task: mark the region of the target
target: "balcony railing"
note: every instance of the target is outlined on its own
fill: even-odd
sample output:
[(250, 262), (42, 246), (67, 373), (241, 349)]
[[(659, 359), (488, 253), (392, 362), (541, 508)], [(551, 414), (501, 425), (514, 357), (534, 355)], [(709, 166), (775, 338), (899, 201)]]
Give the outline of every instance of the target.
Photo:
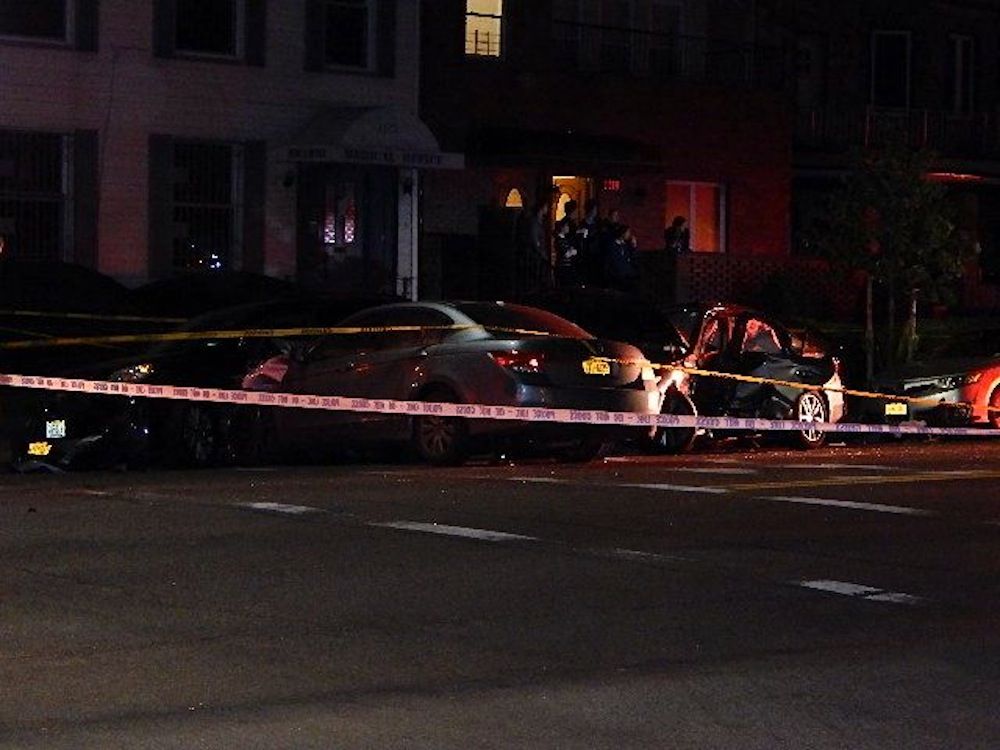
[(928, 148), (944, 156), (963, 158), (1000, 158), (1000, 123), (996, 115), (986, 113), (967, 115), (931, 110), (885, 110), (869, 107), (862, 109), (803, 109), (798, 112), (796, 132), (796, 146), (813, 151), (833, 153), (845, 151), (851, 148), (883, 145), (892, 140), (902, 140), (912, 146)]
[(781, 88), (785, 81), (785, 56), (780, 49), (732, 42), (726, 40), (556, 20), (553, 24), (552, 49), (555, 63), (580, 72), (615, 73), (640, 78), (697, 82), (742, 87)]

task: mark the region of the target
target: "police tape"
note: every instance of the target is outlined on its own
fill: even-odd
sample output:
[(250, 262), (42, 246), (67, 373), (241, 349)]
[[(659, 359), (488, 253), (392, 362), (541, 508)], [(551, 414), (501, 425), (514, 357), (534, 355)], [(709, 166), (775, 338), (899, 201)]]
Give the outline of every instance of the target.
[(154, 343), (208, 340), (226, 340), (250, 338), (269, 338), (273, 339), (322, 336), (393, 333), (420, 333), (428, 331), (456, 331), (480, 329), (523, 336), (551, 336), (548, 332), (516, 328), (505, 328), (475, 324), (457, 324), (437, 326), (414, 325), (410, 326), (353, 326), (264, 328), (228, 330), (178, 331), (161, 333), (124, 334), (21, 340), (0, 343), (0, 350), (13, 350), (73, 346), (98, 346), (127, 343)]
[(0, 309), (0, 317), (23, 317), (80, 320), (162, 323), (184, 323), (188, 318), (131, 315), (63, 312), (36, 310), (6, 309)]
[(929, 427), (918, 422), (889, 425), (703, 416), (536, 406), (492, 405), (256, 391), (60, 378), (0, 373), (0, 386), (28, 389), (120, 397), (180, 400), (240, 406), (307, 409), (388, 414), (404, 417), (420, 417), (424, 416), (552, 423), (565, 423), (615, 428), (673, 428), (762, 432), (785, 431), (818, 431), (827, 433), (985, 437), (1000, 437), (1000, 430), (969, 427)]

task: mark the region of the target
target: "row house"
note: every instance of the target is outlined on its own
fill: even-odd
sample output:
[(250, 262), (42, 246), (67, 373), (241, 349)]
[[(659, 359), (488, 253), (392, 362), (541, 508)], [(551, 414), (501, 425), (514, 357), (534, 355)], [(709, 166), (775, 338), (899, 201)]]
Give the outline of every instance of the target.
[[(637, 234), (644, 275), (643, 291), (657, 300), (749, 292), (738, 288), (740, 269), (788, 258), (790, 235), (792, 121), (783, 92), (788, 68), (782, 48), (757, 43), (754, 0), (423, 0), (421, 115), (448, 150), (466, 154), (466, 170), (429, 173), (424, 188), (422, 287), (442, 296), (511, 296), (531, 286), (533, 279), (522, 277), (516, 251), (519, 220), (538, 202), (552, 200), (551, 222), (559, 218), (565, 201), (597, 199), (603, 216), (614, 210)], [(684, 216), (691, 224), (691, 252), (681, 257), (665, 257), (663, 232), (675, 216)]]
[(937, 164), (930, 178), (946, 183), (960, 231), (979, 243), (980, 255), (967, 274), (962, 303), (968, 310), (1000, 310), (1000, 2), (993, 0), (850, 0), (833, 3), (821, 0), (757, 0), (757, 25), (759, 39), (791, 49), (794, 63), (786, 96), (794, 118), (792, 256), (806, 259), (815, 251), (808, 243), (808, 224), (850, 164), (852, 152), (902, 138), (914, 148), (927, 147), (937, 155)]
[(442, 152), (434, 135), (418, 117), (419, 7), (409, 0), (34, 0), (0, 3), (0, 252), (6, 257), (81, 263), (133, 284), (188, 271), (241, 270), (288, 278), (325, 292), (416, 295), (420, 180), (431, 170), (462, 167), (462, 155)]

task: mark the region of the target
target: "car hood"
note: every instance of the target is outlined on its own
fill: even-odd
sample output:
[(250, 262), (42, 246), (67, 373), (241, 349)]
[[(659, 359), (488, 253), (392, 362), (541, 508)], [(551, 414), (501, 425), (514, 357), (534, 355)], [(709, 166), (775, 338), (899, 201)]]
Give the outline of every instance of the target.
[(995, 367), (1000, 367), (1000, 356), (986, 356), (982, 357), (968, 357), (945, 359), (913, 363), (895, 370), (882, 373), (877, 379), (880, 382), (904, 382), (923, 379), (960, 374)]

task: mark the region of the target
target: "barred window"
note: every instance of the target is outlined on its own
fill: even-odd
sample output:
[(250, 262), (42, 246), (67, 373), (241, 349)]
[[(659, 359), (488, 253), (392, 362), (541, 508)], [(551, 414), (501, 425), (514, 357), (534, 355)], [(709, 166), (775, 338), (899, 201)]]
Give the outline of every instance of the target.
[(503, 0), (467, 0), (465, 30), (466, 36), (465, 53), (470, 56), (493, 57), (500, 57), (502, 52), (503, 8)]
[(324, 61), (326, 66), (370, 69), (374, 69), (375, 35), (375, 17), (374, 0), (326, 0), (324, 7)]
[(66, 0), (3, 0), (0, 4), (0, 35), (51, 41), (68, 41), (70, 28), (69, 8)]
[(61, 260), (68, 257), (71, 231), (69, 186), (70, 182), (69, 137), (59, 134), (0, 130), (0, 243), (4, 256), (28, 260)]
[(229, 270), (241, 267), (242, 229), (242, 184), (243, 156), (241, 146), (228, 144), (177, 141), (173, 149), (173, 266), (175, 270)]
[(176, 51), (181, 52), (210, 55), (237, 56), (241, 53), (240, 45), (242, 16), (241, 11), (243, 3), (236, 0), (177, 0), (176, 21)]

